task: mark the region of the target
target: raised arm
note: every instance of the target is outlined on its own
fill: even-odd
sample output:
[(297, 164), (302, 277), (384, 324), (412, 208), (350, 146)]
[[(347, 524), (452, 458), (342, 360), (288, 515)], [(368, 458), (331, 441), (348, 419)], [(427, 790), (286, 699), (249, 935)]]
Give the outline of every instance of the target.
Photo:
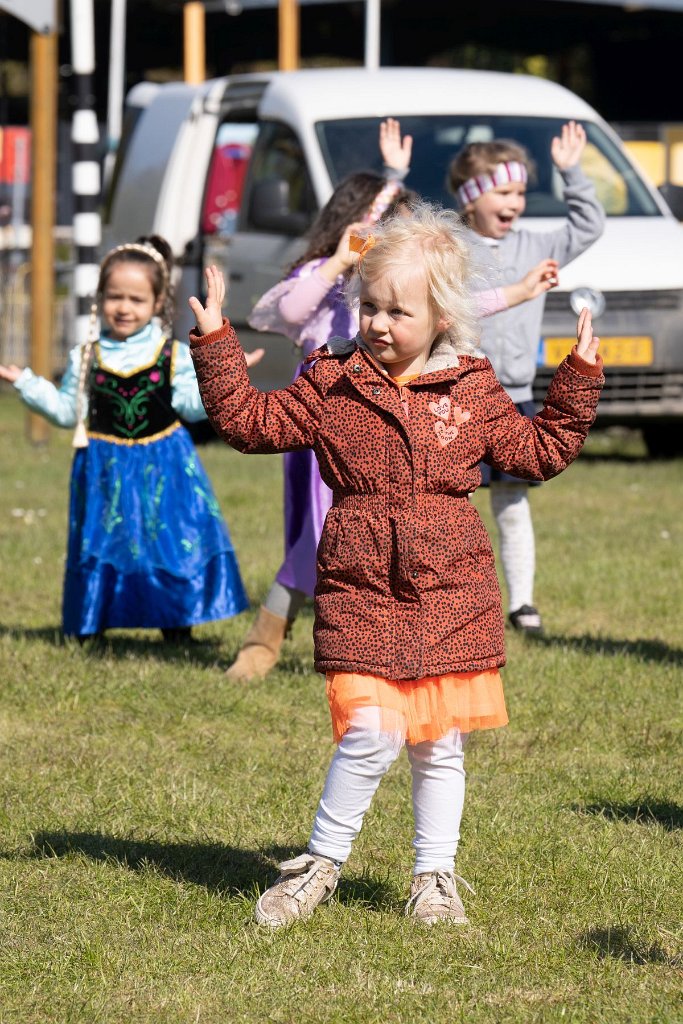
[(36, 375), (28, 368), (21, 370), (17, 366), (1, 367), (0, 377), (12, 383), (20, 395), (22, 400), (27, 407), (43, 416), (55, 426), (66, 428), (74, 427), (76, 420), (76, 405), (81, 353), (80, 346), (70, 351), (67, 367), (59, 387), (45, 378)]
[(586, 132), (580, 124), (570, 122), (562, 127), (561, 134), (553, 139), (551, 147), (551, 156), (564, 181), (564, 196), (569, 211), (565, 225), (559, 231), (538, 236), (539, 240), (547, 239), (546, 255), (557, 260), (560, 266), (564, 266), (584, 251), (599, 238), (604, 229), (605, 219), (604, 209), (597, 198), (593, 184), (581, 170), (580, 161), (586, 145)]
[(480, 291), (474, 294), (478, 317), (484, 318), (534, 299), (543, 294), (558, 284), (558, 264), (556, 260), (550, 259), (544, 259), (534, 267), (519, 281), (505, 287)]
[(561, 472), (578, 456), (595, 416), (604, 379), (601, 359), (598, 353), (599, 339), (593, 336), (590, 312), (586, 308), (579, 318), (577, 329), (577, 345), (560, 365), (552, 380), (541, 412), (531, 420), (519, 414), (491, 371), (489, 383), (486, 462), (498, 469), (529, 480), (549, 479)]
[(206, 269), (207, 297), (204, 305), (194, 296), (189, 301), (198, 326), (190, 335), (191, 350), (202, 400), (209, 419), (217, 432), (229, 445), (244, 453), (268, 453), (295, 450), (312, 447), (316, 437), (322, 399), (313, 371), (304, 374), (286, 389), (263, 392), (252, 386), (247, 375), (244, 356), (230, 323), (222, 318), (221, 307), (225, 293), (223, 276), (215, 266)]

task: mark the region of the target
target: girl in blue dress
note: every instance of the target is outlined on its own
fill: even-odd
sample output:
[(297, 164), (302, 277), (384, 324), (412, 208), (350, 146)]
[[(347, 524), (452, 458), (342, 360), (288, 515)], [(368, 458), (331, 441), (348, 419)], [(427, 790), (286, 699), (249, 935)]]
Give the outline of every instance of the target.
[[(83, 638), (111, 628), (159, 628), (168, 642), (190, 641), (192, 625), (239, 614), (248, 605), (232, 543), (210, 483), (191, 440), (179, 417), (191, 423), (205, 418), (188, 346), (173, 340), (167, 329), (172, 319), (171, 248), (163, 239), (152, 235), (111, 250), (101, 263), (97, 299), (104, 329), (97, 337), (97, 307), (93, 307), (91, 339), (73, 349), (60, 387), (15, 366), (0, 367), (0, 377), (13, 383), (25, 404), (59, 427), (76, 427), (70, 498), (68, 543), (63, 600), (63, 633)], [(261, 354), (252, 352), (248, 360), (255, 363)]]

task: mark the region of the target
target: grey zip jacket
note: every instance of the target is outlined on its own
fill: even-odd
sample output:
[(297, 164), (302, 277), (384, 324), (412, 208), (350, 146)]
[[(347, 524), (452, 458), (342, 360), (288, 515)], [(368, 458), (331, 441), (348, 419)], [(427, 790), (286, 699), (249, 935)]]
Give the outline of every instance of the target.
[[(471, 248), (477, 290), (485, 288), (501, 288), (518, 281), (544, 258), (554, 258), (564, 267), (598, 239), (603, 232), (605, 219), (604, 211), (596, 196), (592, 182), (576, 166), (560, 172), (565, 185), (564, 197), (569, 209), (568, 217), (561, 229), (550, 232), (534, 232), (524, 229), (513, 229), (498, 244), (489, 244), (473, 231), (469, 232), (468, 240)], [(490, 360), (498, 378), (512, 400), (516, 403), (531, 400), (545, 300), (544, 294), (536, 298), (482, 320), (479, 347)]]

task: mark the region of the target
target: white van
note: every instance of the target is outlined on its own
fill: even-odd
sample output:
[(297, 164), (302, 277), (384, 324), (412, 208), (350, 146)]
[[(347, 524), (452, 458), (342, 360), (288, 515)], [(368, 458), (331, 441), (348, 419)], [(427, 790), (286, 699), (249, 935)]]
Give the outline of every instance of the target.
[[(538, 174), (529, 189), (524, 226), (547, 232), (565, 215), (560, 179), (549, 158), (551, 138), (568, 118), (582, 122), (589, 137), (583, 163), (607, 212), (607, 225), (602, 239), (561, 272), (559, 288), (548, 295), (539, 347), (537, 389), (543, 395), (554, 367), (570, 346), (578, 308), (592, 306), (607, 368), (607, 383), (599, 408), (600, 423), (642, 426), (651, 453), (672, 455), (683, 449), (683, 230), (657, 191), (645, 180), (616, 135), (591, 107), (566, 89), (539, 78), (488, 72), (431, 69), (319, 70), (226, 77), (198, 85), (141, 83), (129, 94), (124, 137), (112, 184), (108, 214), (108, 240), (113, 244), (153, 231), (168, 238), (183, 266), (178, 298), (178, 334), (183, 337), (190, 321), (185, 297), (202, 289), (201, 269), (208, 261), (222, 263), (229, 281), (229, 314), (246, 348), (258, 342), (245, 320), (258, 297), (277, 281), (302, 248), (301, 236), (340, 180), (353, 171), (382, 167), (377, 144), (379, 120), (391, 115), (400, 119), (402, 132), (414, 136), (413, 163), (405, 184), (429, 200), (454, 205), (444, 183), (450, 158), (464, 143), (502, 136), (524, 144), (535, 159)], [(279, 386), (289, 381), (296, 359), (290, 344), (277, 336), (258, 337), (268, 354), (251, 375), (259, 387)]]

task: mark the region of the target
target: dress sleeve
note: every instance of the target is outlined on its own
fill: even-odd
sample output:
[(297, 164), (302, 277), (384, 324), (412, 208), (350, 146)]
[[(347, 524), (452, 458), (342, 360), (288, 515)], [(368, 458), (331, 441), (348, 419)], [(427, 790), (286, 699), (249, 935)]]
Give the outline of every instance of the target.
[(207, 415), (202, 402), (190, 350), (188, 345), (178, 341), (174, 341), (172, 390), (172, 404), (175, 411), (187, 422), (196, 422), (206, 419)]
[(508, 309), (508, 304), (503, 288), (496, 288), (480, 291), (474, 293), (474, 299), (477, 316), (481, 318), (485, 318)]
[(317, 383), (317, 366), (306, 372), (287, 388), (263, 393), (250, 383), (242, 350), (229, 321), (225, 319), (221, 328), (211, 334), (200, 336), (193, 331), (190, 335), (191, 349), (202, 399), (209, 419), (219, 436), (235, 449), (247, 453), (274, 453), (311, 448), (315, 442), (322, 405), (322, 392)]
[(58, 427), (68, 428), (76, 425), (76, 410), (81, 351), (80, 347), (75, 347), (70, 351), (67, 367), (59, 387), (46, 379), (36, 375), (27, 367), (14, 384), (27, 408), (45, 417), (49, 422)]
[(549, 479), (563, 471), (579, 454), (596, 414), (597, 406), (604, 379), (600, 356), (596, 365), (589, 364), (579, 357), (575, 347), (558, 368), (551, 382), (541, 411), (532, 420), (521, 415), (498, 381), (490, 366), (488, 382), (485, 386), (487, 411), (485, 460), (489, 465), (520, 478), (539, 481)]
[(318, 308), (325, 297), (335, 285), (317, 272), (324, 259), (306, 265), (298, 276), (287, 278), (277, 284), (262, 296), (248, 317), (248, 323), (253, 329), (266, 332), (270, 331), (283, 334), (297, 344), (301, 343), (300, 337), (302, 328)]

